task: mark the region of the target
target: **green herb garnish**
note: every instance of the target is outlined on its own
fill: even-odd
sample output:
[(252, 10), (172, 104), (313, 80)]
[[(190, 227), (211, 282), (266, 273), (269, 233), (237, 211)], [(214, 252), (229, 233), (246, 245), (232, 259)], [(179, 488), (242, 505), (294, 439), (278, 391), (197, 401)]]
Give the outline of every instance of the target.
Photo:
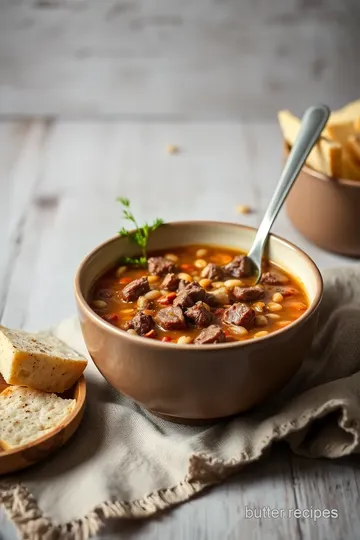
[(147, 262), (147, 255), (146, 251), (150, 233), (156, 230), (163, 223), (163, 219), (156, 219), (152, 225), (146, 223), (141, 227), (139, 227), (130, 208), (130, 202), (128, 199), (118, 196), (117, 201), (121, 203), (123, 207), (123, 218), (128, 221), (130, 221), (135, 228), (131, 232), (122, 227), (118, 234), (123, 237), (128, 237), (130, 241), (138, 245), (141, 249), (141, 257), (124, 257), (121, 261), (126, 264), (137, 266), (146, 266)]

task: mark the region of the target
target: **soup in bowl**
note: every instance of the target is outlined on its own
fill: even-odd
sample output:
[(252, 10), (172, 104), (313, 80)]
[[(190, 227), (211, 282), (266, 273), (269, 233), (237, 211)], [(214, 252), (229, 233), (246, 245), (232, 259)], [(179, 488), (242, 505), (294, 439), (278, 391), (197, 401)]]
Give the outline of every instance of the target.
[(255, 229), (234, 224), (207, 222), (185, 222), (163, 225), (151, 234), (146, 264), (141, 267), (124, 262), (137, 254), (136, 247), (125, 238), (116, 237), (101, 245), (88, 255), (79, 268), (75, 282), (76, 297), (84, 339), (90, 354), (101, 373), (115, 388), (154, 413), (176, 421), (191, 422), (214, 420), (242, 412), (258, 404), (284, 385), (298, 369), (311, 344), (317, 321), (317, 313), (322, 293), (322, 280), (318, 269), (307, 255), (291, 244), (275, 236), (270, 236), (261, 282), (254, 287), (250, 261), (245, 257), (256, 234)]

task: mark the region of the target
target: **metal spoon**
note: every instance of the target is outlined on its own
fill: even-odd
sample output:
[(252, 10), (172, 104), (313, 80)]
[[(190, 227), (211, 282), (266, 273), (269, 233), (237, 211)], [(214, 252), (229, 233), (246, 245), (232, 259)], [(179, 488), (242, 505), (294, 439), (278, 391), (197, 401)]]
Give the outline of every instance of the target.
[(263, 253), (271, 227), (281, 208), (303, 165), (325, 126), (330, 115), (330, 111), (328, 107), (323, 105), (308, 107), (303, 117), (299, 133), (289, 155), (278, 184), (259, 227), (252, 246), (248, 254), (253, 266), (253, 274), (256, 279), (255, 284), (259, 282), (261, 278), (261, 264)]

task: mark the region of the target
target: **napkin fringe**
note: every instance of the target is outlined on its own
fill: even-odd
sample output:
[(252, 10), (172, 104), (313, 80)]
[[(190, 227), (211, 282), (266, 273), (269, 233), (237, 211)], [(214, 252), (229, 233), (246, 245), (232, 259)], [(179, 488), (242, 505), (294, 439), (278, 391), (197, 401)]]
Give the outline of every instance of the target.
[(306, 436), (306, 428), (313, 420), (320, 419), (330, 413), (338, 413), (337, 424), (344, 432), (352, 436), (352, 440), (343, 445), (336, 451), (328, 445), (324, 447), (320, 455), (330, 458), (334, 458), (360, 451), (360, 432), (359, 411), (344, 399), (333, 399), (314, 409), (310, 409), (296, 419), (271, 428), (263, 440), (256, 453), (251, 454), (243, 451), (235, 458), (224, 460), (205, 453), (191, 455), (187, 477), (175, 487), (155, 491), (140, 500), (126, 501), (106, 501), (82, 518), (65, 524), (57, 525), (43, 515), (35, 499), (23, 484), (0, 484), (0, 503), (19, 530), (23, 540), (86, 540), (98, 533), (108, 519), (118, 518), (127, 519), (142, 519), (186, 501), (208, 487), (220, 483), (230, 476), (236, 473), (247, 463), (258, 460), (276, 441), (289, 437), (288, 441), (293, 450), (299, 454), (310, 455), (297, 445), (292, 444), (291, 436), (304, 430)]
[(23, 484), (11, 485), (0, 485), (0, 502), (9, 517), (17, 527), (22, 536), (23, 540), (86, 540), (98, 533), (108, 519), (116, 518), (129, 519), (139, 519), (148, 517), (156, 513), (186, 501), (204, 489), (204, 484), (185, 480), (173, 488), (164, 489), (150, 494), (142, 499), (131, 501), (107, 501), (99, 505), (83, 518), (61, 525), (56, 525), (43, 515), (35, 499)]

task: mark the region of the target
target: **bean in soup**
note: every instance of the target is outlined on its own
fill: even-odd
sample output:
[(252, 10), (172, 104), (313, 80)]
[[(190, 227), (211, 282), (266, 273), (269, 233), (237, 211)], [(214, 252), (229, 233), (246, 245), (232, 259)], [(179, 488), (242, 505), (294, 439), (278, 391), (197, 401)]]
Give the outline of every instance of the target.
[(269, 261), (264, 260), (261, 283), (251, 287), (251, 264), (246, 255), (234, 250), (215, 246), (191, 245), (154, 253), (147, 259), (147, 268), (121, 266), (112, 269), (97, 280), (91, 294), (90, 303), (95, 312), (106, 321), (127, 332), (169, 343), (190, 344), (208, 344), (247, 340), (262, 337), (285, 327), (302, 315), (308, 306), (307, 296), (301, 285), (291, 276)]

